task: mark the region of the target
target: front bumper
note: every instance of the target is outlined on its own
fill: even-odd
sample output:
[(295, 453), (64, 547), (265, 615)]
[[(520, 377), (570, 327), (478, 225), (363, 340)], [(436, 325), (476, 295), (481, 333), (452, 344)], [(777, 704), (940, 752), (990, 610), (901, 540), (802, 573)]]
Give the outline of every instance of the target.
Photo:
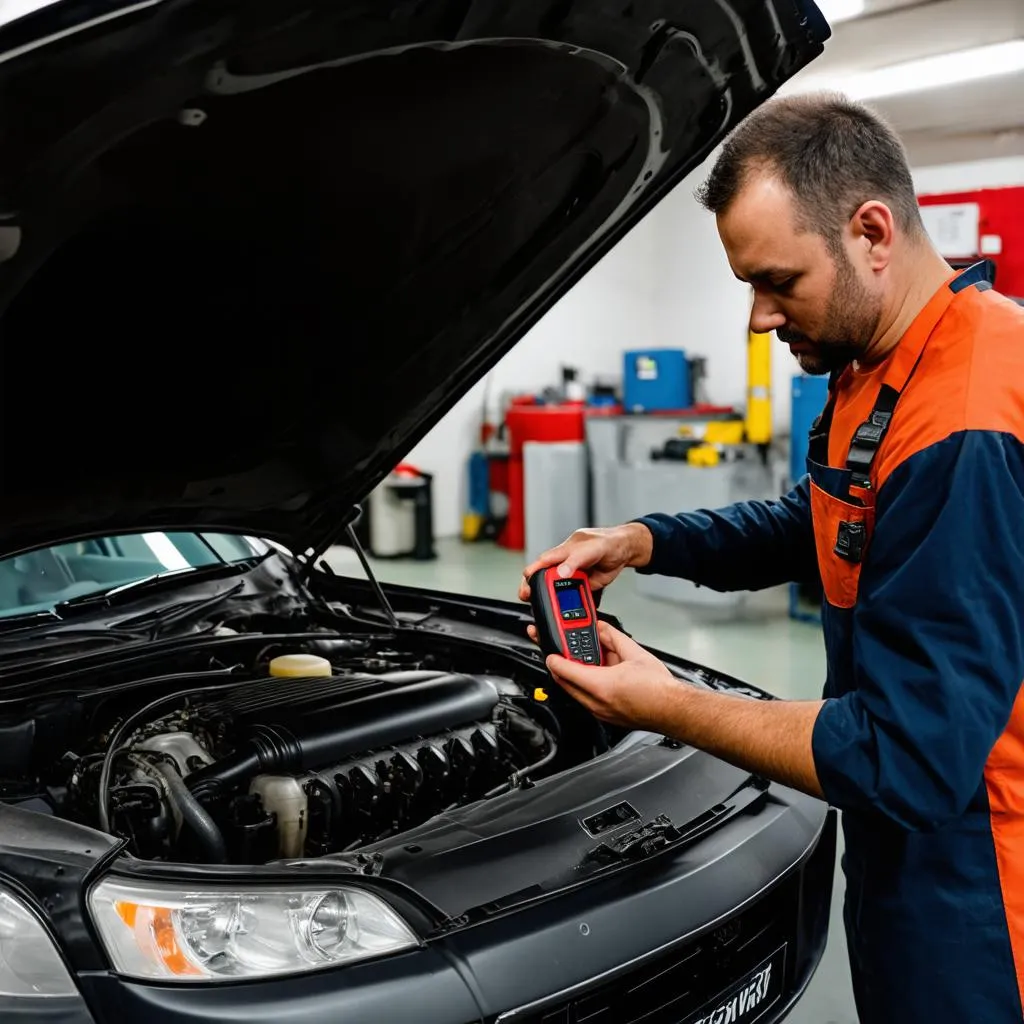
[(633, 871), (441, 937), (419, 951), (343, 969), (274, 981), (195, 987), (129, 982), (105, 973), (80, 974), (83, 995), (95, 1024), (112, 1024), (145, 1019), (162, 1024), (289, 1021), (304, 1024), (366, 1024), (414, 1021), (418, 1024), (558, 1024), (587, 1018), (589, 1024), (689, 1024), (715, 1009), (715, 999), (730, 999), (735, 987), (784, 946), (771, 989), (757, 1006), (759, 1024), (781, 1020), (811, 978), (823, 952), (828, 930), (836, 837), (835, 815), (827, 813), (800, 858), (785, 865), (772, 860), (790, 845), (779, 840), (794, 829), (794, 815), (821, 814), (819, 808), (798, 798), (746, 820), (733, 822), (677, 857), (638, 864)]

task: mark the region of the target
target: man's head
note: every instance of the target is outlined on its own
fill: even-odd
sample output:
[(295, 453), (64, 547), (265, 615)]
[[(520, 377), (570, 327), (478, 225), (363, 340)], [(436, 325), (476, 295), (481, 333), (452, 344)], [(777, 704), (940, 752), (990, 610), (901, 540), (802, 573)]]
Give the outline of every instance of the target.
[(735, 275), (752, 284), (756, 293), (750, 328), (758, 332), (776, 331), (808, 373), (823, 373), (869, 355), (899, 275), (892, 272), (894, 262), (927, 242), (903, 146), (892, 129), (871, 110), (833, 93), (771, 100), (744, 120), (729, 138), (710, 176), (697, 193), (699, 201), (717, 216), (720, 234)]

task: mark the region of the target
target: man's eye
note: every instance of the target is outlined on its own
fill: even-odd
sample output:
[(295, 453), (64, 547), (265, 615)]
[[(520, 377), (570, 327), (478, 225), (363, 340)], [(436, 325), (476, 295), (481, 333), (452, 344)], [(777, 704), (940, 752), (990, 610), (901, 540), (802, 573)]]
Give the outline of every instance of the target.
[(790, 291), (795, 283), (796, 279), (795, 277), (791, 277), (779, 282), (774, 283), (774, 289), (779, 292), (786, 292)]

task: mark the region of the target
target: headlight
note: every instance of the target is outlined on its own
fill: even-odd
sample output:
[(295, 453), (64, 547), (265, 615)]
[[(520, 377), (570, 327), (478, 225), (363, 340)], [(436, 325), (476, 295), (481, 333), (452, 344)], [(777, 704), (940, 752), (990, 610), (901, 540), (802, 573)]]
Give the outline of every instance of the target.
[(77, 996), (77, 988), (49, 935), (34, 913), (18, 899), (6, 891), (0, 890), (0, 998), (47, 998)]
[(418, 945), (417, 939), (402, 919), (378, 897), (357, 888), (322, 890), (280, 888), (243, 891), (214, 888), (187, 891), (129, 885), (108, 880), (100, 882), (90, 893), (91, 913), (115, 969), (131, 977), (199, 981), (256, 978), (307, 971), (397, 952)]

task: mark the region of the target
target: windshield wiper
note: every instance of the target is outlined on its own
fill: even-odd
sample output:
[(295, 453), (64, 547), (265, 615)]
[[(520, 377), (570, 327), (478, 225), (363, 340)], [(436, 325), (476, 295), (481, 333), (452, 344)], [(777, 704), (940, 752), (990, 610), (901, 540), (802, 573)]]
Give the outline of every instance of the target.
[[(105, 638), (130, 638), (131, 634), (116, 627), (68, 625), (64, 619), (52, 609), (40, 609), (35, 611), (14, 615), (0, 616), (0, 643), (14, 641), (28, 636), (59, 639), (64, 636), (77, 639), (90, 637)], [(39, 627), (53, 627), (45, 632), (39, 632)]]
[(240, 593), (246, 584), (239, 583), (211, 596), (175, 606), (169, 609), (146, 613), (130, 619), (124, 624), (112, 627), (67, 625), (42, 632), (25, 624), (24, 620), (37, 620), (35, 624), (61, 622), (57, 616), (23, 616), (20, 628), (0, 637), (0, 647), (19, 646), (24, 648), (55, 647), (92, 641), (97, 642), (118, 643), (155, 641), (166, 629), (212, 608)]
[(55, 605), (55, 613), (59, 617), (62, 612), (98, 606), (111, 606), (123, 600), (132, 600), (149, 592), (175, 588), (203, 579), (214, 579), (233, 576), (249, 572), (274, 554), (270, 551), (243, 561), (198, 567), (170, 570), (118, 585), (108, 589), (84, 594), (62, 601)]
[(52, 624), (58, 624), (62, 621), (59, 615), (49, 609), (40, 611), (0, 617), (0, 633), (27, 631), (37, 626)]
[(208, 597), (196, 600), (164, 610), (159, 610), (153, 613), (144, 613), (136, 618), (130, 619), (129, 623), (139, 622), (149, 639), (154, 640), (168, 627), (193, 617), (218, 605), (239, 594), (245, 587), (244, 581)]
[(51, 609), (10, 616), (0, 616), (0, 646), (58, 647), (67, 644), (136, 642), (155, 639), (168, 627), (199, 614), (239, 594), (245, 587), (244, 581), (210, 596), (134, 616), (117, 625), (77, 625), (67, 619), (67, 614), (112, 607), (124, 600), (128, 601), (156, 590), (181, 586), (197, 580), (239, 575), (255, 568), (275, 553), (271, 551), (244, 561), (161, 573), (104, 590), (85, 594), (59, 602)]
[[(117, 627), (91, 627), (71, 625), (67, 627), (58, 616), (49, 614), (23, 616), (0, 618), (0, 645), (6, 645), (39, 641), (58, 642), (62, 641), (79, 642), (91, 640), (114, 641), (138, 640), (143, 638), (143, 634), (121, 629)], [(37, 627), (47, 625), (54, 627), (43, 632), (39, 631)]]

